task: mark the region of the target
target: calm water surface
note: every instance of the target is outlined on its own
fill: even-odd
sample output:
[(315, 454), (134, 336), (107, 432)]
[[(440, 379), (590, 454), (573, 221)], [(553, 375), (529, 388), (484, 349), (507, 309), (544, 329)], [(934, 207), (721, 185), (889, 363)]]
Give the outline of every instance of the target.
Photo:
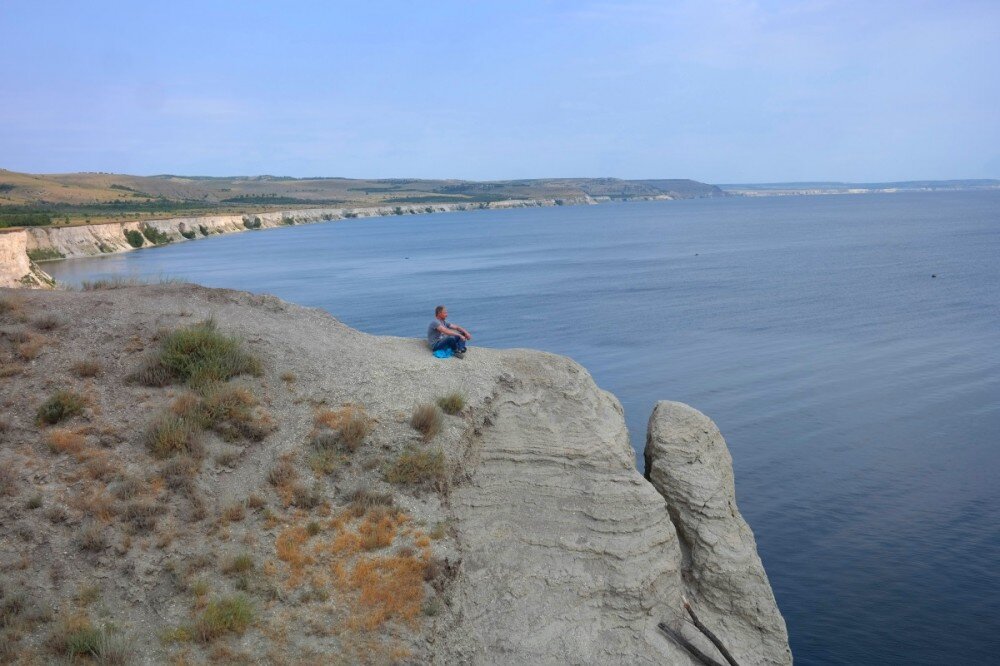
[(656, 399), (691, 403), (717, 421), (733, 452), (740, 507), (753, 528), (800, 664), (997, 664), (1000, 641), (1000, 193), (938, 193), (657, 202), (398, 217), (278, 229), (216, 238), (104, 258), (46, 264), (53, 276), (70, 282), (112, 275), (176, 276), (207, 285), (271, 293), (301, 304), (323, 307), (351, 326), (376, 334), (422, 336), (435, 304), (447, 303), (453, 320), (472, 330), (480, 346), (540, 348), (574, 357), (623, 402), (635, 447), (641, 454), (647, 418)]

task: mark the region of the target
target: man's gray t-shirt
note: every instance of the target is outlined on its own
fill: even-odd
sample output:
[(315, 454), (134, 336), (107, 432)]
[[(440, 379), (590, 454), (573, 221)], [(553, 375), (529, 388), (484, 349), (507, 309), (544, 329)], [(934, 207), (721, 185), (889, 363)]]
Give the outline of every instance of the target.
[(444, 322), (436, 318), (433, 319), (428, 328), (427, 336), (428, 344), (433, 347), (445, 334), (438, 331), (438, 327), (443, 326), (450, 329), (451, 325), (445, 320)]

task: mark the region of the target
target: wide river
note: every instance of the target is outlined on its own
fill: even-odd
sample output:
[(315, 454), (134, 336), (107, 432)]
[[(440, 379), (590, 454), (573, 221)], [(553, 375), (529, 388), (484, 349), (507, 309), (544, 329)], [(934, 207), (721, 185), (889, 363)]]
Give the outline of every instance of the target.
[(734, 456), (739, 505), (754, 531), (799, 664), (997, 664), (1000, 645), (1000, 192), (692, 200), (471, 212), (345, 221), (223, 236), (120, 255), (45, 264), (58, 280), (73, 282), (115, 275), (172, 276), (207, 285), (271, 293), (300, 304), (322, 307), (350, 326), (375, 334), (423, 336), (436, 304), (447, 303), (452, 319), (474, 332), (476, 346), (538, 348), (574, 357), (622, 401), (640, 467), (647, 420), (655, 400), (688, 402), (718, 422)]

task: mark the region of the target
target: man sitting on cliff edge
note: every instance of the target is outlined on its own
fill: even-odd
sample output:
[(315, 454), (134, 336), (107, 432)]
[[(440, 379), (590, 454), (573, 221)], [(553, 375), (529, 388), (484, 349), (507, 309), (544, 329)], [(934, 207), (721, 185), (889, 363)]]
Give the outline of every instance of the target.
[(449, 348), (457, 358), (463, 358), (466, 351), (466, 342), (471, 340), (472, 335), (461, 326), (447, 322), (448, 311), (444, 305), (438, 305), (435, 309), (435, 318), (429, 325), (427, 334), (428, 344), (432, 352)]

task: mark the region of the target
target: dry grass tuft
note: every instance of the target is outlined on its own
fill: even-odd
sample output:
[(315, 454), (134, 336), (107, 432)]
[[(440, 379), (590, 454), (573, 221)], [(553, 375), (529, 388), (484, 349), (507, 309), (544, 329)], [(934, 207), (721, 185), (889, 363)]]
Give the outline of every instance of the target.
[(43, 315), (36, 318), (31, 322), (37, 330), (48, 331), (55, 330), (63, 325), (63, 321), (54, 315)]
[(440, 409), (437, 405), (427, 403), (419, 405), (415, 408), (410, 420), (410, 425), (422, 435), (424, 441), (430, 441), (440, 432), (443, 421), (442, 413)]
[(28, 339), (20, 343), (17, 348), (17, 353), (20, 358), (25, 361), (33, 360), (39, 356), (46, 343), (46, 339), (42, 336), (30, 335)]
[(161, 476), (169, 489), (190, 494), (194, 491), (194, 479), (200, 469), (197, 460), (187, 455), (180, 455), (166, 462), (161, 469)]
[[(338, 447), (354, 452), (359, 448), (372, 429), (372, 419), (368, 416), (363, 408), (353, 405), (345, 405), (337, 410), (319, 410), (315, 416), (315, 425), (320, 429), (312, 440), (313, 446), (318, 449), (326, 449)], [(327, 429), (333, 432), (325, 432), (321, 429)]]
[(438, 398), (437, 403), (440, 408), (448, 415), (456, 415), (465, 407), (465, 397), (460, 393), (454, 392), (445, 396)]
[(18, 490), (18, 477), (15, 471), (9, 465), (5, 460), (0, 467), (0, 496), (12, 496), (17, 494)]
[(143, 534), (153, 532), (156, 528), (157, 516), (160, 512), (159, 508), (154, 502), (140, 500), (131, 502), (127, 504), (123, 511), (121, 516), (126, 528), (133, 534)]
[(81, 395), (71, 391), (63, 390), (57, 392), (38, 408), (36, 415), (39, 424), (53, 425), (81, 413), (86, 405), (86, 399)]
[(245, 506), (241, 503), (236, 503), (228, 506), (222, 512), (220, 518), (223, 522), (240, 522), (244, 520), (246, 513)]
[(386, 473), (386, 480), (392, 483), (443, 489), (446, 479), (444, 452), (440, 449), (420, 450), (410, 447), (397, 457)]
[(203, 454), (203, 448), (198, 437), (198, 429), (192, 421), (170, 413), (159, 416), (147, 431), (145, 438), (145, 444), (148, 450), (156, 457), (162, 459), (181, 454), (199, 457)]
[(80, 378), (90, 378), (98, 376), (102, 371), (102, 365), (96, 361), (90, 360), (82, 360), (75, 363), (70, 367), (73, 374)]
[(321, 487), (318, 482), (310, 486), (301, 483), (293, 485), (292, 490), (292, 503), (296, 506), (303, 509), (311, 509), (320, 505), (323, 499)]
[(228, 559), (221, 569), (222, 573), (229, 575), (244, 574), (250, 572), (256, 567), (252, 556), (248, 553), (243, 553)]
[(359, 488), (351, 494), (350, 499), (349, 512), (355, 517), (360, 517), (371, 510), (378, 508), (385, 508), (390, 509), (395, 507), (395, 501), (392, 495), (388, 493), (377, 493), (365, 488)]
[(107, 547), (107, 543), (102, 526), (95, 522), (89, 522), (82, 526), (79, 531), (76, 539), (78, 548), (83, 551), (90, 552), (99, 552), (103, 550)]
[(288, 457), (282, 457), (268, 473), (268, 482), (272, 485), (278, 488), (288, 487), (298, 479), (298, 473), (294, 465)]
[(193, 628), (193, 634), (200, 642), (209, 642), (227, 634), (242, 635), (253, 620), (254, 614), (253, 608), (249, 600), (242, 595), (236, 595), (215, 600), (208, 604)]
[(57, 428), (52, 430), (48, 433), (47, 442), (50, 451), (55, 454), (79, 454), (84, 448), (86, 444), (86, 438), (79, 432), (66, 429)]
[(95, 627), (87, 617), (81, 613), (72, 615), (61, 621), (48, 639), (48, 648), (71, 663), (83, 662), (111, 666), (118, 666), (130, 663), (134, 658), (134, 651), (125, 638), (108, 630)]
[(273, 422), (267, 414), (256, 414), (254, 409), (258, 404), (257, 399), (245, 388), (224, 385), (208, 389), (207, 394), (199, 409), (200, 419), (204, 427), (211, 429), (228, 441), (234, 441), (244, 438), (251, 441), (262, 441), (274, 428)]

